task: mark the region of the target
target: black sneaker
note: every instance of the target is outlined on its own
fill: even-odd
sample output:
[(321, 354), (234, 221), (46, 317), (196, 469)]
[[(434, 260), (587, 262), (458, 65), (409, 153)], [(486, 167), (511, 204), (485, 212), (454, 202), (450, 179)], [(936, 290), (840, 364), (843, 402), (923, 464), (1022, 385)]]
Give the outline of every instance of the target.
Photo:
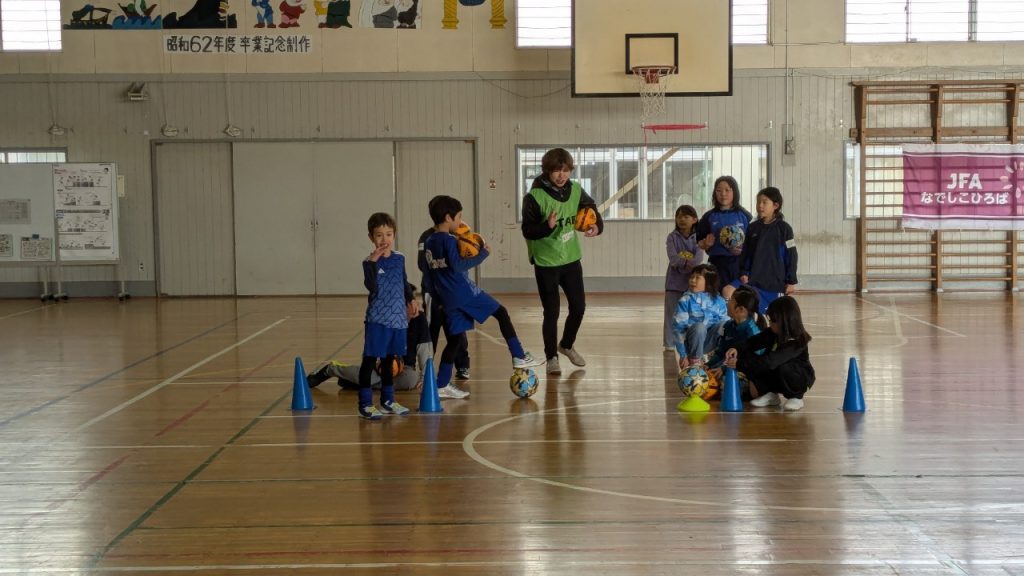
[(312, 388), (317, 386), (329, 378), (328, 369), (329, 371), (330, 364), (329, 363), (314, 372), (307, 375), (308, 386)]
[(470, 380), (470, 372), (468, 368), (462, 368), (456, 370), (455, 378), (459, 380)]

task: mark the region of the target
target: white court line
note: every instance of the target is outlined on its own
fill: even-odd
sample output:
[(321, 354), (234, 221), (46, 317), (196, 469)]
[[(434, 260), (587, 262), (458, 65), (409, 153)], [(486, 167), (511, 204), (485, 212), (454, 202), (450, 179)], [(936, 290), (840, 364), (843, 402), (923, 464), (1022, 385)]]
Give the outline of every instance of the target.
[[(477, 437), (490, 429), (521, 418), (563, 411), (564, 406), (524, 415), (518, 415), (496, 421), (479, 427), (468, 434), (463, 441), (463, 449), (469, 457), (485, 467), (506, 475), (543, 484), (587, 493), (672, 504), (680, 504), (699, 507), (705, 506), (730, 507), (736, 512), (756, 514), (769, 510), (809, 512), (828, 512), (849, 515), (935, 514), (962, 513), (973, 513), (1003, 511), (1018, 514), (1024, 511), (1024, 503), (991, 504), (956, 507), (926, 506), (914, 509), (812, 507), (757, 504), (746, 507), (738, 505), (735, 501), (725, 502), (718, 502), (711, 500), (694, 500), (655, 496), (580, 486), (534, 476), (504, 467), (481, 456), (474, 447)], [(651, 401), (660, 399), (647, 398), (641, 399), (619, 400), (583, 405), (578, 407)]]
[(259, 336), (279, 325), (288, 319), (282, 318), (246, 338), (227, 347), (216, 353), (211, 355), (174, 375), (144, 392), (130, 399), (70, 431), (71, 434), (79, 432), (117, 413), (167, 386), (192, 371)]
[(46, 308), (44, 305), (39, 307), (30, 309), (19, 312), (9, 314), (5, 316), (0, 316), (0, 320), (2, 320), (15, 317), (37, 311)]
[[(136, 573), (161, 572), (236, 571), (324, 570), (329, 569), (362, 570), (432, 568), (488, 568), (517, 567), (533, 574), (541, 559), (488, 561), (339, 563), (244, 564), (90, 567), (88, 573)], [(668, 560), (585, 560), (545, 562), (545, 565), (570, 568), (705, 566), (711, 567), (732, 566), (741, 567), (804, 566), (882, 567), (892, 569), (896, 567), (926, 567), (949, 568), (948, 564), (937, 559), (912, 560), (900, 557), (896, 558), (865, 557), (861, 558), (833, 558), (818, 560), (746, 560), (740, 559), (726, 560), (715, 558), (704, 560), (690, 560), (683, 558)], [(81, 568), (0, 568), (0, 574), (82, 574)], [(1024, 566), (1024, 560), (1017, 558), (987, 558), (983, 559), (961, 559), (956, 562), (965, 566)]]
[(857, 299), (868, 304), (870, 304), (891, 313), (942, 331), (946, 332), (957, 337), (966, 338), (967, 336), (952, 330), (931, 323), (898, 311), (895, 307), (894, 298), (891, 297), (893, 302), (893, 307), (887, 307), (870, 301), (860, 296), (856, 296)]

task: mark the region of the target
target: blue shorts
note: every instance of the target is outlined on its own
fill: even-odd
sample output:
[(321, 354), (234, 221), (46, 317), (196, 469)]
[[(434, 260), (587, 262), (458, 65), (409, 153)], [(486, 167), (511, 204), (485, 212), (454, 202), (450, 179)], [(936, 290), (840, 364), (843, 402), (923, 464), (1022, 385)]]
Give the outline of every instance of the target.
[(445, 308), (447, 327), (451, 335), (457, 335), (473, 329), (474, 321), (482, 324), (497, 311), (500, 305), (495, 299), (485, 292), (481, 292), (460, 303), (456, 308)]
[[(784, 293), (778, 292), (770, 292), (757, 287), (748, 283), (745, 286), (754, 290), (759, 295), (759, 313), (763, 315), (765, 314), (769, 304), (780, 297), (784, 296)], [(737, 288), (743, 285), (740, 280), (736, 279), (728, 285)]]
[(404, 357), (406, 352), (407, 330), (387, 327), (381, 324), (366, 322), (364, 333), (363, 357), (383, 358), (394, 356)]

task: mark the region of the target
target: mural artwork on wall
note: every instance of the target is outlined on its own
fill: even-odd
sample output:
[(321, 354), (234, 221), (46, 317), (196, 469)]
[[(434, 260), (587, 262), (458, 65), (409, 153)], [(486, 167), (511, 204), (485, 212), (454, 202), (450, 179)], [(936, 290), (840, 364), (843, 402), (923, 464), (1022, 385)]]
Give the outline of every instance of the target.
[[(474, 7), (482, 5), (486, 0), (444, 0), (444, 13), (442, 21), (442, 29), (457, 29), (459, 21), (458, 16), (458, 8), (460, 4), (466, 7)], [(505, 0), (490, 0), (491, 8), (491, 17), (489, 21), (492, 29), (503, 29), (507, 21), (504, 14), (504, 8)]]
[[(62, 27), (69, 29), (221, 29), (238, 27), (236, 15), (230, 12), (229, 0), (195, 0), (193, 7), (180, 16), (176, 11), (164, 15), (154, 14), (157, 4), (151, 4), (144, 0), (126, 0), (125, 4), (117, 0), (110, 0), (117, 8), (109, 8), (87, 3), (77, 10), (72, 11), (70, 21)], [(254, 5), (259, 0), (253, 0)]]
[(360, 26), (368, 28), (390, 28), (411, 29), (420, 28), (420, 0), (362, 0), (362, 4), (359, 17)]
[[(254, 15), (252, 28), (265, 29), (301, 27), (302, 20), (313, 26), (309, 14), (315, 17), (317, 27), (334, 29), (355, 27), (390, 29), (422, 29), (422, 7), (425, 0), (248, 0)], [(161, 12), (166, 10), (170, 2), (194, 2), (191, 8), (182, 14), (173, 11), (162, 14), (157, 11), (158, 5), (154, 0), (94, 0), (98, 3), (86, 3), (80, 8), (71, 12), (70, 19), (62, 28), (85, 30), (110, 29), (230, 29), (238, 27), (238, 17), (230, 11), (229, 0), (162, 0)], [(459, 6), (474, 8), (490, 2), (491, 12), (490, 24), (492, 29), (504, 29), (507, 20), (504, 12), (505, 0), (443, 0), (444, 14), (441, 24), (443, 29), (457, 29)]]

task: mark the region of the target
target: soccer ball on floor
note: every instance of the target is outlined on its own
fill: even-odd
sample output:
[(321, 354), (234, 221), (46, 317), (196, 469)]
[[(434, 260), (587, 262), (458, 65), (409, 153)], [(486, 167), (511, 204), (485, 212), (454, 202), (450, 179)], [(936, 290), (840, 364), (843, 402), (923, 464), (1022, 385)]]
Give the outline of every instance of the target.
[(533, 395), (538, 390), (538, 381), (536, 373), (532, 369), (527, 368), (523, 369), (516, 369), (514, 370), (509, 383), (511, 391), (519, 398), (527, 398)]
[[(713, 387), (709, 387), (709, 391), (702, 399), (707, 400), (718, 399), (724, 388), (724, 368), (715, 368), (707, 371), (714, 383)], [(741, 397), (748, 391), (750, 384), (750, 379), (744, 373), (737, 370), (736, 375), (739, 386), (739, 390)]]
[(692, 396), (703, 397), (708, 390), (711, 384), (711, 378), (702, 366), (691, 366), (679, 372), (677, 384), (685, 396)]
[(745, 232), (742, 226), (734, 224), (722, 228), (719, 233), (719, 240), (722, 246), (728, 249), (734, 249), (741, 248), (745, 240)]

